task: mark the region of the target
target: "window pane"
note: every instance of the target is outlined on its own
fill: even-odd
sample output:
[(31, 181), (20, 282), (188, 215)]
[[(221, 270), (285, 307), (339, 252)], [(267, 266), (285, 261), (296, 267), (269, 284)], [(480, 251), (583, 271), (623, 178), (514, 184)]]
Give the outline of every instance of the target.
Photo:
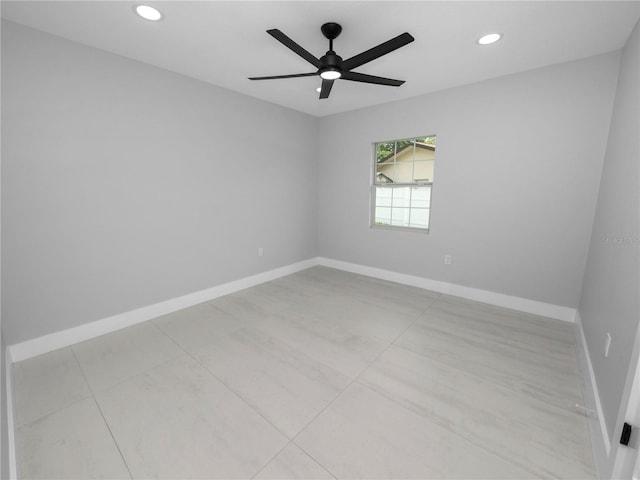
[(409, 222), (410, 208), (393, 208), (392, 210), (391, 225), (396, 226), (400, 226), (409, 227)]
[(376, 160), (378, 163), (384, 160), (389, 160), (393, 161), (393, 156), (395, 149), (395, 142), (384, 142), (376, 144)]
[(411, 209), (411, 217), (410, 226), (417, 228), (428, 228), (429, 224), (429, 209), (417, 209), (413, 208), (415, 209)]
[(391, 206), (392, 194), (393, 189), (389, 188), (376, 188), (376, 206)]
[(392, 183), (395, 181), (393, 180), (394, 172), (393, 170), (394, 166), (392, 162), (390, 163), (385, 163), (376, 165), (376, 184), (383, 184)]
[(405, 162), (403, 163), (396, 163), (395, 167), (394, 176), (394, 183), (413, 183), (413, 162)]
[(411, 187), (396, 187), (391, 189), (393, 193), (393, 207), (409, 207), (410, 203)]
[(430, 194), (431, 186), (427, 187), (414, 187), (412, 190), (411, 207), (426, 208), (430, 208)]
[(387, 207), (377, 207), (375, 213), (375, 223), (381, 225), (391, 225), (391, 208)]
[(434, 160), (427, 160), (425, 161), (415, 161), (414, 166), (413, 177), (411, 181), (418, 182), (433, 182), (434, 178)]

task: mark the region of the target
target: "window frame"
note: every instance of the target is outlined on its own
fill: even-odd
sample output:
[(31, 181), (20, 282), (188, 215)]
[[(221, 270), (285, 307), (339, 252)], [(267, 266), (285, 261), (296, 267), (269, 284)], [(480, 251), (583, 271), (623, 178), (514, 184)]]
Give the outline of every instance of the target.
[[(389, 143), (394, 142), (396, 150), (394, 153), (397, 157), (397, 143), (406, 140), (413, 140), (417, 138), (438, 137), (434, 134), (428, 135), (396, 139), (384, 141), (376, 141), (372, 143), (371, 168), (370, 180), (371, 184), (370, 189), (370, 228), (386, 230), (406, 231), (429, 234), (431, 227), (431, 213), (433, 194), (433, 179), (428, 182), (413, 182), (391, 183), (378, 184), (376, 181), (378, 172), (377, 151), (377, 145), (381, 143)], [(424, 228), (407, 226), (393, 225), (382, 225), (376, 223), (376, 210), (377, 188), (405, 188), (407, 187), (429, 187), (429, 200), (428, 227)], [(415, 156), (414, 158), (412, 168), (415, 168)], [(435, 156), (434, 158), (433, 168), (435, 173)]]

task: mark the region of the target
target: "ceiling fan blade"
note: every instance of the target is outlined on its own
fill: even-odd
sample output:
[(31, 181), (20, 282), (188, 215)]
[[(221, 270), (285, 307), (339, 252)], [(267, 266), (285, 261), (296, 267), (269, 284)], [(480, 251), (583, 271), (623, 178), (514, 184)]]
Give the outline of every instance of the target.
[(390, 86), (394, 86), (398, 87), (406, 82), (402, 80), (398, 80), (375, 76), (354, 72), (343, 72), (341, 79), (354, 81), (359, 82)]
[(406, 32), (398, 36), (366, 51), (359, 54), (344, 61), (342, 66), (343, 70), (351, 70), (393, 51), (414, 41), (414, 37)]
[(334, 80), (330, 80), (324, 79), (322, 81), (320, 96), (319, 94), (319, 99), (324, 99), (328, 98), (334, 82)]
[(312, 73), (291, 74), (289, 75), (267, 76), (259, 77), (250, 77), (247, 79), (252, 80), (262, 80), (279, 79), (292, 78), (303, 77), (314, 76), (318, 75), (317, 71)]
[(267, 33), (293, 51), (301, 57), (313, 65), (317, 68), (320, 68), (321, 66), (320, 60), (314, 56), (309, 52), (295, 42), (286, 35), (277, 29), (267, 30)]

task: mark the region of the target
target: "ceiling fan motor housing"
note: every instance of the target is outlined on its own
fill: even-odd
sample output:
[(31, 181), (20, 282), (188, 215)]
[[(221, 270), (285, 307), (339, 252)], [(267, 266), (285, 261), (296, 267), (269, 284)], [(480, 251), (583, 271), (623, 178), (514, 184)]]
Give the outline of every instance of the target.
[(335, 51), (330, 50), (323, 56), (320, 59), (322, 66), (319, 71), (321, 72), (327, 70), (335, 70), (342, 71), (342, 58), (334, 52)]

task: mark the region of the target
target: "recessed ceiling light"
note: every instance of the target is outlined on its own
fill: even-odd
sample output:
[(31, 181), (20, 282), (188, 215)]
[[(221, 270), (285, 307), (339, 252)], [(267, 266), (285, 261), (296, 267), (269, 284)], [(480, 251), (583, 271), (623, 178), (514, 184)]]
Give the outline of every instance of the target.
[(317, 87), (316, 90), (316, 92), (320, 93), (321, 91), (321, 87)]
[(155, 8), (147, 5), (139, 5), (135, 7), (135, 12), (141, 17), (147, 20), (152, 21), (157, 21), (162, 20), (163, 16), (161, 12)]
[(502, 38), (502, 34), (498, 33), (491, 33), (484, 35), (477, 40), (478, 45), (488, 45), (493, 44), (497, 42)]

